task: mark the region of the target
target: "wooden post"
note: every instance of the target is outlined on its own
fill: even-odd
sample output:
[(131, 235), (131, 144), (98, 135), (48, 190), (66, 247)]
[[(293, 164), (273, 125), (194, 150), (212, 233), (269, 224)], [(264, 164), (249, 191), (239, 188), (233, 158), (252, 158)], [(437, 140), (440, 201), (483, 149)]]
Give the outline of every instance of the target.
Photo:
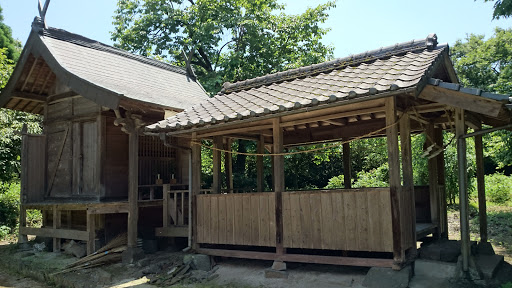
[(132, 131), (129, 131), (129, 170), (128, 201), (128, 244), (127, 242), (129, 248), (136, 248), (137, 244), (137, 236), (138, 214), (138, 163), (138, 146), (139, 136), (138, 129), (132, 129)]
[[(405, 244), (409, 247), (415, 248), (416, 244), (416, 222), (415, 199), (414, 185), (413, 174), (412, 159), (411, 136), (410, 119), (409, 114), (405, 113), (400, 120), (400, 138), (402, 158), (403, 184), (403, 192), (402, 190), (403, 199), (402, 203), (404, 203), (401, 216), (404, 219), (410, 219), (404, 222), (408, 224), (408, 227), (404, 227), (404, 233), (408, 233), (410, 242)], [(412, 250), (416, 252), (416, 249)]]
[(217, 149), (222, 149), (223, 147), (223, 138), (220, 136), (217, 136), (213, 137), (213, 148), (214, 146), (213, 155), (213, 174), (212, 193), (215, 194), (220, 194), (221, 186), (221, 151), (217, 150), (214, 150)]
[(402, 243), (401, 214), (401, 185), (400, 166), (398, 142), (398, 129), (397, 125), (394, 125), (397, 120), (396, 113), (396, 98), (393, 96), (386, 99), (385, 105), (386, 113), (386, 126), (390, 126), (386, 130), (388, 157), (390, 183), (391, 218), (392, 224), (393, 246), (394, 269), (400, 269), (402, 264), (405, 262), (405, 252)]
[[(444, 149), (435, 157), (437, 162), (437, 177), (439, 204), (439, 223), (440, 227), (439, 229), (440, 237), (443, 238), (448, 239), (448, 229), (447, 206), (446, 190), (445, 181), (445, 170), (444, 153)], [(443, 130), (440, 128), (434, 128), (434, 140), (439, 147), (443, 147)]]
[[(284, 156), (273, 156), (274, 160), (274, 178), (275, 200), (276, 233), (276, 253), (278, 257), (284, 254), (283, 241), (283, 230), (282, 207), (282, 193), (285, 189), (284, 168)], [(282, 153), (284, 149), (283, 148), (283, 132), (280, 126), (280, 118), (273, 118), (273, 153)]]
[[(21, 159), (21, 165), (20, 201), (19, 227), (26, 227), (26, 210), (23, 205), (26, 203), (28, 195), (28, 169), (29, 165), (28, 158), (28, 150), (29, 146), (28, 142), (27, 127), (24, 123), (22, 130), (22, 136)], [(18, 243), (24, 243), (28, 242), (27, 235), (19, 234), (18, 237)]]
[[(440, 207), (438, 183), (438, 162), (435, 156), (432, 158), (428, 159), (429, 183), (429, 196), (430, 202), (431, 222), (437, 226), (436, 231), (433, 235), (436, 239), (440, 237)], [(427, 126), (426, 137), (426, 143), (425, 143), (427, 147), (435, 144), (435, 127), (432, 123)]]
[[(61, 227), (61, 212), (57, 207), (57, 205), (53, 205), (53, 229), (60, 229)], [(61, 248), (61, 239), (59, 238), (53, 238), (53, 252), (60, 252)]]
[(89, 209), (87, 212), (87, 220), (86, 218), (87, 224), (88, 239), (87, 244), (87, 254), (89, 255), (95, 252), (95, 243), (96, 231), (95, 214), (90, 213)]
[[(226, 152), (225, 155), (225, 164), (226, 182), (226, 186), (229, 194), (233, 192), (233, 179), (232, 158), (232, 154)], [(232, 144), (232, 140), (231, 138), (227, 138), (226, 141), (225, 151), (231, 151)]]
[[(488, 241), (487, 226), (486, 201), (485, 191), (484, 168), (484, 163), (483, 146), (482, 135), (476, 135), (475, 138), (475, 145), (476, 167), (477, 188), (478, 194), (479, 217), (480, 233), (480, 241), (484, 243)], [(480, 128), (481, 130), (481, 123)]]
[[(257, 176), (257, 192), (263, 192), (264, 186), (264, 167), (263, 156), (257, 156), (256, 160)], [(259, 140), (257, 143), (257, 153), (259, 154), (263, 154), (264, 152), (264, 136), (260, 134)]]
[(469, 222), (469, 217), (468, 212), (469, 208), (468, 201), (467, 177), (466, 139), (462, 137), (466, 132), (464, 110), (456, 107), (455, 124), (456, 128), (457, 148), (458, 169), (459, 195), (460, 217), (461, 243), (462, 265), (463, 271), (468, 271), (469, 267), (470, 247)]
[[(352, 174), (351, 167), (351, 162), (350, 147), (350, 143), (345, 143), (341, 146), (343, 146), (342, 157), (344, 173), (344, 188), (347, 189), (351, 189), (351, 172)], [(349, 140), (347, 139), (343, 139), (343, 141)]]
[[(197, 241), (197, 221), (198, 213), (203, 211), (197, 211), (197, 196), (201, 188), (201, 146), (193, 143), (191, 145), (191, 189), (191, 195), (190, 195), (192, 203), (191, 207), (193, 218), (192, 217), (193, 222), (192, 227), (193, 231), (192, 242), (192, 247), (195, 251), (199, 247)], [(194, 132), (192, 135), (192, 142), (198, 142), (201, 140), (197, 139), (197, 134)]]
[(170, 184), (164, 184), (163, 187), (163, 211), (163, 227), (169, 227), (169, 196), (170, 196), (168, 192), (170, 191)]

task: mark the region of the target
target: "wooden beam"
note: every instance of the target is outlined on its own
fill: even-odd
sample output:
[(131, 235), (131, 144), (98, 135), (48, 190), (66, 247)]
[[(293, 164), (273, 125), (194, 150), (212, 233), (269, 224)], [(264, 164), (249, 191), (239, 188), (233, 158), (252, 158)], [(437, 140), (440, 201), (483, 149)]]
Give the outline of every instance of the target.
[(87, 211), (87, 239), (87, 254), (89, 255), (95, 252), (95, 248), (96, 228), (95, 214), (92, 214)]
[(220, 194), (221, 186), (221, 151), (214, 149), (223, 149), (223, 137), (221, 136), (216, 136), (214, 137), (213, 138), (213, 148), (212, 152), (213, 156), (212, 163), (213, 161), (213, 168), (212, 166), (213, 174), (212, 193), (216, 194)]
[(337, 265), (371, 267), (392, 267), (393, 263), (392, 259), (370, 258), (348, 257), (336, 256), (324, 256), (314, 255), (292, 254), (277, 255), (273, 253), (267, 252), (244, 251), (236, 250), (214, 249), (199, 248), (198, 252), (206, 255), (226, 257), (240, 258), (266, 260), (274, 260), (304, 263), (326, 264)]
[[(344, 188), (347, 189), (351, 189), (352, 170), (351, 159), (350, 147), (350, 143), (344, 143), (343, 146), (342, 157), (343, 157), (342, 161), (343, 161), (344, 184)], [(347, 141), (348, 139), (349, 138), (345, 138), (342, 140)]]
[(281, 123), (281, 127), (286, 127), (300, 125), (309, 123), (313, 122), (322, 121), (326, 122), (327, 121), (333, 119), (343, 118), (357, 116), (364, 114), (369, 114), (384, 111), (384, 107), (374, 107), (370, 108), (356, 110), (343, 112), (335, 113), (319, 116), (309, 118), (305, 118)]
[(273, 126), (270, 124), (262, 124), (264, 125), (259, 125), (240, 128), (236, 128), (211, 132), (206, 133), (198, 135), (198, 137), (205, 138), (214, 136), (225, 135), (241, 133), (261, 130), (272, 129)]
[[(438, 193), (439, 201), (440, 205), (439, 210), (439, 216), (440, 228), (439, 226), (440, 237), (443, 238), (448, 239), (448, 228), (447, 207), (446, 190), (445, 171), (444, 150), (438, 154), (435, 158), (437, 162), (437, 184), (439, 190)], [(434, 130), (434, 140), (438, 147), (444, 147), (443, 133), (443, 129), (436, 127)]]
[[(264, 186), (264, 167), (263, 156), (257, 156), (256, 162), (257, 178), (257, 192), (263, 192)], [(264, 147), (265, 143), (264, 136), (260, 134), (260, 138), (257, 144), (257, 153), (262, 155), (265, 151)]]
[[(191, 186), (190, 184), (191, 196), (190, 194), (191, 200), (192, 220), (192, 228), (193, 232), (192, 241), (192, 247), (195, 251), (199, 247), (197, 241), (197, 219), (198, 215), (197, 206), (197, 196), (201, 188), (201, 146), (196, 144), (191, 144)], [(192, 142), (196, 142), (200, 141), (197, 137), (197, 135), (194, 131), (192, 134)]]
[(465, 112), (462, 108), (457, 108), (455, 118), (457, 146), (459, 193), (460, 219), (461, 243), (462, 265), (463, 271), (468, 271), (469, 269), (470, 246), (469, 223), (469, 211), (467, 183), (467, 167), (466, 144), (466, 139), (462, 136), (466, 133), (465, 118), (464, 116)]
[(386, 99), (386, 126), (390, 126), (386, 130), (388, 156), (390, 192), (392, 229), (393, 241), (393, 259), (395, 264), (399, 267), (405, 262), (405, 251), (402, 242), (401, 215), (401, 182), (399, 157), (398, 138), (398, 129), (397, 125), (394, 125), (397, 120), (396, 98), (393, 96)]
[(24, 81), (21, 88), (21, 91), (25, 90), (26, 85), (27, 85), (30, 78), (36, 66), (39, 59), (40, 58), (36, 57), (33, 62), (27, 75), (27, 76)]
[(188, 226), (174, 226), (170, 227), (159, 227), (155, 228), (155, 236), (162, 237), (189, 237), (188, 232)]
[[(484, 243), (488, 241), (487, 224), (486, 203), (485, 186), (484, 167), (484, 163), (483, 142), (482, 135), (476, 135), (475, 138), (475, 147), (476, 169), (477, 188), (478, 196), (479, 215), (480, 241)], [(480, 128), (481, 130), (481, 123)]]
[(20, 234), (27, 235), (32, 235), (51, 238), (55, 237), (63, 239), (71, 239), (75, 240), (88, 241), (88, 232), (79, 230), (62, 229), (44, 228), (24, 227), (20, 227)]
[(50, 77), (52, 76), (53, 72), (51, 72), (51, 71), (47, 73), (47, 76), (46, 76), (44, 81), (39, 91), (39, 94), (42, 94), (44, 90), (44, 89), (46, 86)]
[(33, 93), (16, 91), (14, 91), (11, 93), (11, 97), (15, 99), (27, 100), (39, 102), (43, 103), (46, 102), (47, 98), (46, 96), (41, 95)]
[[(276, 236), (276, 254), (279, 256), (284, 254), (283, 237), (282, 198), (282, 194), (285, 190), (284, 160), (284, 156), (273, 156), (274, 160), (274, 165), (273, 169), (274, 175), (275, 202)], [(280, 118), (273, 118), (273, 153), (281, 153), (284, 151), (283, 144), (283, 130), (281, 127)]]
[(474, 95), (452, 90), (431, 85), (426, 85), (420, 94), (419, 98), (439, 103), (485, 115), (492, 117), (498, 117), (500, 113), (504, 108), (502, 103), (497, 101)]
[(408, 224), (408, 227), (404, 227), (405, 232), (409, 234), (408, 240), (409, 238), (412, 243), (405, 243), (408, 247), (412, 247), (414, 252), (416, 252), (416, 224), (415, 197), (414, 184), (412, 160), (411, 130), (410, 123), (410, 119), (408, 114), (404, 114), (400, 120), (400, 138), (402, 161), (403, 185), (403, 189), (402, 193), (403, 213), (401, 217), (410, 221), (404, 222)]
[(65, 99), (72, 97), (78, 96), (80, 95), (73, 91), (69, 91), (61, 93), (52, 95), (51, 95), (47, 97), (47, 102), (50, 103), (54, 103), (59, 101)]

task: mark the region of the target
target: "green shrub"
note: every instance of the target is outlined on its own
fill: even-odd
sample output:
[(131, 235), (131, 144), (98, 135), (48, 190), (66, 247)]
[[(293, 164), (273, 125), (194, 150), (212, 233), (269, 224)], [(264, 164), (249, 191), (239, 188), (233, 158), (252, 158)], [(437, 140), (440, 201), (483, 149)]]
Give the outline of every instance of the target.
[(512, 177), (508, 176), (498, 173), (494, 174), (485, 176), (485, 191), (487, 198), (487, 200), (493, 202), (497, 204), (504, 204), (512, 199)]
[(357, 173), (357, 179), (354, 183), (353, 188), (376, 187), (389, 187), (389, 172), (388, 163), (386, 163), (375, 169), (368, 171), (362, 171)]
[(324, 188), (329, 189), (344, 188), (344, 175), (337, 175), (339, 176), (335, 176), (329, 179), (327, 186)]
[(504, 284), (502, 284), (501, 288), (512, 288), (512, 282), (508, 282)]
[[(18, 221), (19, 214), (19, 210), (20, 200), (19, 202), (20, 188), (19, 183), (14, 182), (12, 183), (0, 183), (0, 226), (4, 226), (12, 230), (11, 231), (15, 229)], [(7, 231), (7, 229), (3, 228), (1, 233)]]

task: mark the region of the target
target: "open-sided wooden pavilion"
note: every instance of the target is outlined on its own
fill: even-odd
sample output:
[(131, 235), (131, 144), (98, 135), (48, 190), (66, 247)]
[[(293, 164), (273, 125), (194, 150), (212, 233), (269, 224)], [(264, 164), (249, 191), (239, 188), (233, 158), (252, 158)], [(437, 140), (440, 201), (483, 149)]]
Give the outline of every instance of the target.
[[(443, 129), (455, 131), (458, 147), (463, 268), (467, 271), (469, 258), (468, 199), (466, 178), (466, 138), (475, 135), (480, 204), (485, 205), (483, 190), (482, 132), (482, 124), (499, 129), (510, 127), (509, 97), (460, 86), (451, 62), (448, 45), (438, 45), (436, 35), (430, 35), (425, 39), (407, 42), (349, 57), (225, 85), (219, 94), (165, 120), (146, 127), (146, 134), (158, 135), (163, 139), (181, 139), (190, 143), (190, 189), (176, 191), (166, 186), (164, 193), (164, 203), (177, 203), (169, 200), (181, 196), (181, 207), (189, 206), (189, 241), (196, 251), (212, 255), (285, 261), (400, 268), (416, 257), (416, 240), (432, 233), (434, 237), (447, 237), (446, 201), (444, 185)], [(284, 182), (284, 148), (331, 141), (344, 141), (343, 150), (346, 189), (304, 191), (288, 191)], [(350, 189), (350, 141), (366, 137), (386, 137), (389, 168), (389, 187)], [(257, 142), (257, 193), (232, 193), (231, 144), (232, 139), (249, 139)], [(434, 148), (428, 161), (429, 187), (414, 187), (410, 136), (414, 133), (426, 133), (426, 147)], [(213, 145), (213, 187), (201, 187), (201, 140), (211, 140)], [(266, 155), (273, 158), (273, 191), (263, 191), (263, 159)], [(179, 209), (164, 205), (164, 223), (170, 224)], [(221, 155), (225, 151), (226, 190), (221, 188)], [(467, 126), (478, 132), (468, 135)], [(484, 228), (482, 240), (487, 241)], [(485, 217), (485, 207), (480, 217)]]
[[(135, 249), (138, 237), (144, 236), (139, 232), (155, 234), (149, 227), (161, 226), (162, 212), (161, 182), (188, 182), (188, 158), (181, 159), (175, 148), (180, 143), (165, 143), (155, 137), (145, 136), (140, 133), (145, 125), (164, 119), (209, 97), (196, 79), (192, 71), (148, 58), (139, 56), (60, 29), (46, 27), (39, 17), (32, 23), (32, 30), (13, 74), (0, 96), (0, 107), (43, 115), (43, 135), (23, 134), (21, 188), (20, 242), (24, 241), (27, 234), (54, 238), (54, 251), (60, 250), (61, 238), (88, 241), (88, 253), (94, 252), (95, 238), (104, 243), (119, 233), (128, 231), (128, 246)], [(43, 228), (26, 227), (26, 209), (43, 210)]]

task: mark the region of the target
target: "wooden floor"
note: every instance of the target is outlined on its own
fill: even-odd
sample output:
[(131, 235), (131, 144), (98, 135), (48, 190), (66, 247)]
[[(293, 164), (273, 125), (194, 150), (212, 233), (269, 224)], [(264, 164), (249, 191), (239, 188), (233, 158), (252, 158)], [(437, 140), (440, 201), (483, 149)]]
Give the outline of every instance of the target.
[(429, 223), (416, 223), (416, 231), (417, 239), (420, 239), (428, 235), (433, 233), (437, 227), (435, 224)]

